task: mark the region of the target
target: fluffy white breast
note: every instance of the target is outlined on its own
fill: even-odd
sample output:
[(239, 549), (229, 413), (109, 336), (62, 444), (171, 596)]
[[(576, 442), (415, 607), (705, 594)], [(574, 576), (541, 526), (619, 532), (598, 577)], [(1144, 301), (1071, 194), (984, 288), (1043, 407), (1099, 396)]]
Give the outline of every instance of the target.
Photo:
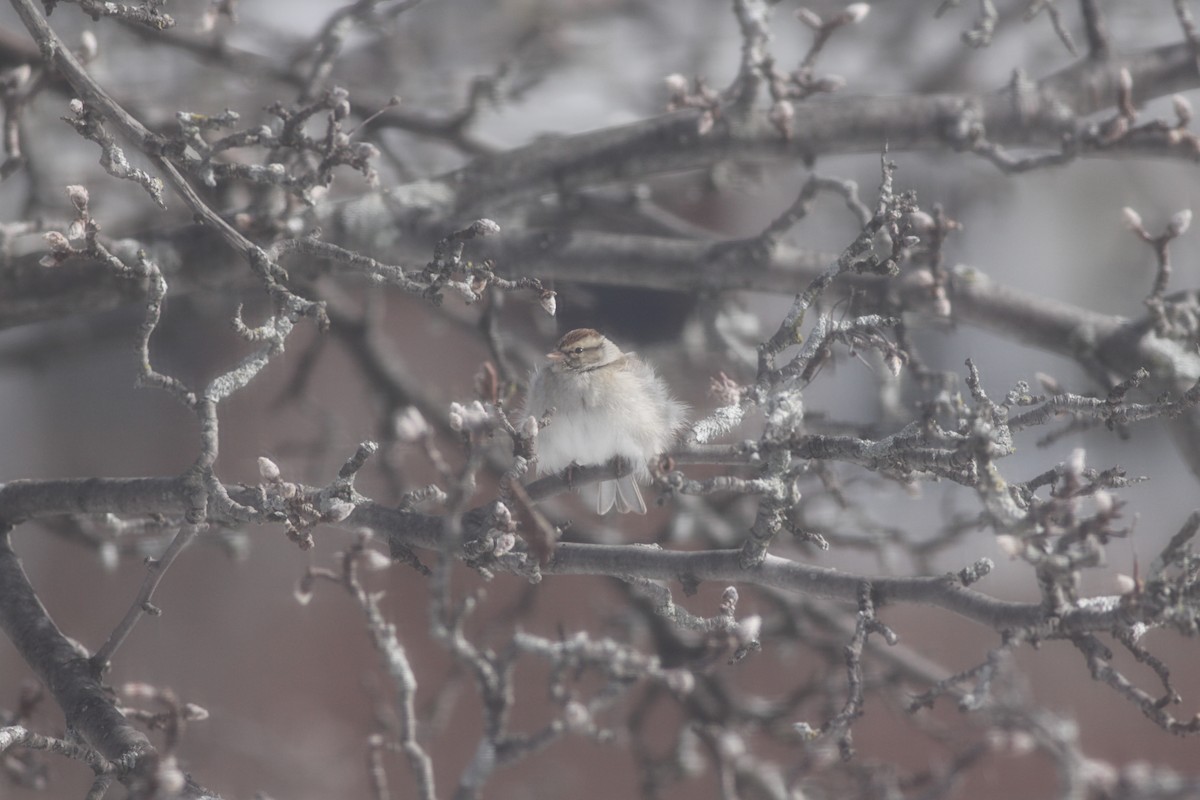
[(538, 433), (538, 460), (540, 472), (559, 472), (571, 463), (586, 464), (603, 463), (619, 455), (634, 461), (639, 473), (646, 474), (646, 461), (667, 449), (683, 422), (684, 406), (671, 398), (666, 386), (651, 367), (629, 353), (620, 363), (587, 372), (559, 372), (546, 368), (537, 369), (532, 377), (525, 412), (539, 418), (551, 407), (556, 408), (551, 423)]

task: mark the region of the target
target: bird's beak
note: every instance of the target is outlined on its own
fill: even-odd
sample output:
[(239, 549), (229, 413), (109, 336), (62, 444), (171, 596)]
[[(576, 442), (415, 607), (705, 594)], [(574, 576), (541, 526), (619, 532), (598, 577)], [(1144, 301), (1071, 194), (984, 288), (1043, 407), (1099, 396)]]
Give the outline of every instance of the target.
[(552, 362), (558, 362), (563, 360), (564, 354), (560, 351), (556, 350), (546, 354), (546, 357)]

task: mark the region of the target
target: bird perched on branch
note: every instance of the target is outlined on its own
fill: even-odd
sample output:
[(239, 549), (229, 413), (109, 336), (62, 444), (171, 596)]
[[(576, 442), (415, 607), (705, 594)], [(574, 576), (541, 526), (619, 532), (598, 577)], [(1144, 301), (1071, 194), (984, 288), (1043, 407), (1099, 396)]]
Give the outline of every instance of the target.
[(603, 514), (615, 507), (618, 512), (647, 512), (637, 481), (649, 479), (648, 461), (666, 450), (683, 426), (686, 406), (672, 397), (667, 386), (650, 365), (633, 353), (623, 353), (615, 344), (594, 329), (584, 328), (568, 332), (532, 375), (524, 413), (539, 419), (553, 408), (550, 423), (540, 429), (537, 439), (538, 470), (542, 473), (557, 473), (572, 465), (604, 464), (617, 456), (628, 460), (634, 467), (631, 475), (601, 482), (598, 487), (597, 512)]

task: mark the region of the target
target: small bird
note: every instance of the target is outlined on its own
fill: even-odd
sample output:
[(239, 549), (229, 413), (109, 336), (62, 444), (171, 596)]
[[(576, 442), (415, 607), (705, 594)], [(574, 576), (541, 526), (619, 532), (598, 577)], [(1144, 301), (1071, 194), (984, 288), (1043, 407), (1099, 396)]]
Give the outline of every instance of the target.
[(646, 507), (637, 482), (649, 478), (648, 461), (666, 450), (684, 424), (685, 405), (671, 397), (669, 389), (652, 367), (632, 353), (624, 353), (611, 341), (592, 328), (569, 331), (547, 355), (549, 362), (533, 370), (524, 413), (539, 419), (551, 408), (554, 412), (550, 423), (539, 431), (537, 439), (538, 472), (555, 474), (571, 465), (602, 464), (619, 455), (633, 463), (635, 472), (622, 478), (604, 481), (598, 485), (597, 513), (605, 514), (615, 506), (618, 512), (646, 513)]

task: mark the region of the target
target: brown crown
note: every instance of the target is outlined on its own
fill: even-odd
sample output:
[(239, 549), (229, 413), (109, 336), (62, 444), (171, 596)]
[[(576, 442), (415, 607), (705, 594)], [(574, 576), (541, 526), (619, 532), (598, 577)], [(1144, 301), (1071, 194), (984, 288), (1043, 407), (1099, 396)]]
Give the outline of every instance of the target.
[(602, 337), (597, 330), (587, 328), (583, 328), (573, 330), (564, 335), (558, 343), (557, 348), (561, 350), (565, 350), (585, 339)]

